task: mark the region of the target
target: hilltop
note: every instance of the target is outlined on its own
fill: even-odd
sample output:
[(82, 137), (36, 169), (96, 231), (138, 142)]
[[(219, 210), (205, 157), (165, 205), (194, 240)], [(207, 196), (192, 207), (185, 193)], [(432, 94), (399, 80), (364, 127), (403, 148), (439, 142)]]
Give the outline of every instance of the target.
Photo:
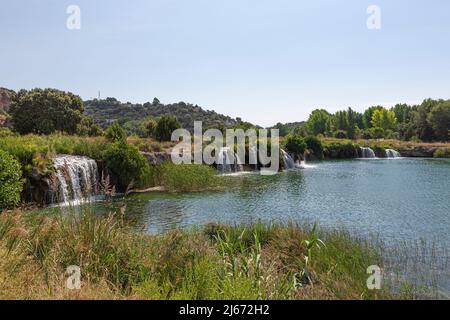
[(84, 102), (85, 114), (92, 117), (96, 123), (105, 128), (114, 121), (124, 122), (137, 121), (150, 117), (157, 117), (168, 114), (176, 116), (184, 128), (192, 130), (194, 121), (203, 121), (203, 128), (223, 126), (228, 127), (235, 125), (241, 121), (239, 117), (235, 119), (216, 112), (211, 110), (206, 110), (199, 106), (188, 103), (181, 102), (170, 104), (163, 104), (156, 97), (151, 103), (147, 102), (143, 104), (123, 103), (114, 98), (99, 99), (89, 100)]

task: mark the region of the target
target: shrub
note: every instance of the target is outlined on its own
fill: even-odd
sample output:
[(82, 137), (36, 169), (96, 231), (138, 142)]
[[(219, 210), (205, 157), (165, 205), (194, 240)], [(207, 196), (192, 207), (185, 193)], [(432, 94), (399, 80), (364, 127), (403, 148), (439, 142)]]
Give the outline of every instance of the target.
[(143, 184), (149, 174), (149, 165), (145, 157), (141, 154), (136, 146), (121, 142), (116, 142), (110, 145), (109, 145), (105, 153), (106, 166), (118, 177), (119, 189), (124, 190), (133, 183), (139, 186)]
[(20, 195), (23, 187), (23, 183), (20, 163), (11, 156), (11, 155), (4, 151), (0, 150), (0, 209), (5, 208), (10, 208), (15, 206), (19, 203), (20, 199)]
[(127, 135), (125, 131), (120, 124), (116, 122), (107, 128), (106, 132), (106, 136), (109, 141), (114, 142), (118, 142), (125, 143), (127, 139)]
[(358, 156), (358, 152), (357, 150), (358, 146), (350, 142), (344, 142), (340, 143), (336, 142), (332, 142), (325, 145), (324, 152), (324, 156), (328, 158), (337, 159), (342, 159), (357, 158)]
[(174, 192), (188, 192), (206, 190), (221, 186), (222, 178), (218, 176), (217, 171), (213, 168), (206, 165), (184, 164), (177, 165), (170, 162), (166, 162), (161, 165), (151, 168), (151, 174), (153, 185), (163, 185), (167, 191)]
[(384, 147), (376, 145), (372, 145), (371, 148), (374, 152), (376, 156), (376, 157), (381, 158), (385, 158), (386, 156), (386, 149)]
[(323, 147), (321, 142), (317, 137), (313, 136), (309, 136), (305, 138), (305, 142), (306, 144), (308, 149), (312, 150), (315, 157), (319, 159), (322, 159), (323, 157)]
[(339, 131), (336, 131), (334, 135), (336, 137), (334, 138), (342, 139), (346, 139), (347, 137), (347, 136), (346, 132), (342, 130), (337, 130)]
[(158, 120), (154, 133), (155, 138), (159, 140), (160, 141), (170, 141), (171, 139), (172, 132), (177, 129), (181, 127), (181, 126), (176, 117), (172, 115), (164, 115)]
[(11, 119), (14, 129), (22, 134), (32, 133), (45, 134), (49, 134), (57, 131), (64, 132), (71, 134), (75, 134), (78, 125), (82, 119), (83, 107), (83, 103), (80, 97), (69, 92), (60, 91), (55, 89), (34, 89), (29, 91), (23, 90), (19, 91), (13, 100), (10, 109)]
[(306, 143), (305, 142), (301, 137), (292, 135), (288, 135), (285, 140), (284, 143), (284, 147), (287, 152), (296, 156), (297, 158), (301, 158), (305, 151), (307, 147)]
[(440, 148), (436, 150), (433, 156), (436, 158), (450, 158), (450, 148)]

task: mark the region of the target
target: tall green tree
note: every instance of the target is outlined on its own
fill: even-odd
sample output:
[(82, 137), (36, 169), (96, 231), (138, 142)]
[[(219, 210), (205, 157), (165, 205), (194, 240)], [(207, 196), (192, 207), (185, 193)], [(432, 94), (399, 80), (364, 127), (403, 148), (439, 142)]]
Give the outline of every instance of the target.
[(331, 128), (331, 116), (326, 110), (322, 109), (317, 109), (313, 111), (312, 112), (307, 122), (308, 129), (311, 134), (316, 135), (321, 134), (325, 134), (329, 132)]
[(368, 129), (373, 127), (372, 122), (373, 113), (377, 110), (382, 109), (384, 108), (381, 106), (373, 106), (369, 108), (364, 111), (362, 119), (364, 127), (364, 128)]
[(80, 97), (71, 93), (53, 89), (35, 89), (28, 91), (22, 90), (17, 93), (12, 102), (10, 109), (11, 119), (14, 129), (21, 134), (35, 133), (40, 134), (48, 134), (59, 131), (71, 134), (75, 134), (78, 126), (82, 119), (82, 114), (84, 110), (82, 101)]
[(181, 128), (181, 126), (176, 117), (172, 115), (163, 115), (158, 121), (155, 130), (154, 134), (156, 139), (160, 141), (169, 141), (171, 140), (171, 136), (173, 131), (179, 128)]
[(380, 128), (384, 130), (390, 130), (394, 129), (397, 122), (397, 120), (394, 112), (386, 109), (384, 108), (380, 108), (382, 109), (375, 110), (372, 116), (372, 126), (376, 128)]
[(446, 141), (450, 140), (450, 100), (442, 102), (434, 106), (429, 113), (428, 118), (429, 123), (433, 129), (435, 138), (439, 140)]

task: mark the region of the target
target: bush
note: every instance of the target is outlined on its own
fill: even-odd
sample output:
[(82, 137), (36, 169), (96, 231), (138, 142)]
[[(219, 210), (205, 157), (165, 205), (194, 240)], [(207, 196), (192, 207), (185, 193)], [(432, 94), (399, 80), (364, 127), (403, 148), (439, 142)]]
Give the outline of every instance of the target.
[(83, 103), (80, 97), (69, 92), (60, 91), (55, 89), (34, 89), (29, 91), (23, 90), (19, 91), (13, 100), (10, 109), (11, 120), (15, 130), (22, 134), (34, 133), (43, 134), (49, 134), (57, 131), (72, 134), (76, 132), (78, 125), (82, 119), (83, 107)]
[(342, 139), (346, 139), (347, 137), (347, 136), (346, 132), (342, 130), (337, 130), (339, 131), (336, 131), (334, 135), (336, 137), (334, 138)]
[(110, 145), (109, 145), (105, 153), (106, 166), (117, 176), (119, 184), (118, 186), (120, 190), (124, 190), (134, 183), (138, 186), (142, 186), (150, 172), (149, 165), (145, 157), (141, 154), (136, 146), (121, 142), (116, 142)]
[(120, 124), (116, 122), (107, 128), (106, 133), (106, 137), (109, 141), (114, 142), (118, 142), (125, 143), (127, 139), (127, 135), (125, 131)]
[(433, 156), (436, 158), (450, 158), (450, 148), (440, 148), (436, 150)]
[(159, 166), (152, 168), (154, 180), (155, 178), (154, 184), (163, 185), (167, 191), (176, 192), (188, 192), (206, 190), (220, 186), (222, 179), (218, 175), (215, 169), (207, 165), (185, 164), (176, 165), (171, 162), (167, 162)]
[(323, 157), (323, 147), (321, 142), (317, 137), (313, 136), (307, 136), (309, 137), (305, 138), (305, 142), (307, 146), (308, 149), (312, 150), (315, 157), (319, 159), (322, 159)]
[(381, 158), (385, 158), (386, 156), (386, 148), (385, 148), (381, 146), (376, 145), (372, 145), (371, 148), (374, 152), (376, 156), (376, 157)]
[(303, 155), (306, 150), (307, 146), (305, 142), (301, 137), (292, 135), (288, 135), (285, 140), (284, 143), (284, 147), (287, 152), (294, 155), (297, 158), (302, 158)]
[(160, 141), (170, 141), (171, 139), (172, 132), (177, 129), (181, 127), (181, 126), (176, 117), (172, 115), (163, 115), (158, 121), (155, 129), (154, 130), (154, 137)]
[(331, 142), (333, 143), (327, 143), (324, 148), (324, 156), (328, 158), (335, 159), (346, 159), (357, 158), (358, 156), (358, 150), (357, 152), (358, 145), (354, 144), (350, 142), (344, 142), (340, 143), (336, 142)]
[(20, 163), (11, 156), (11, 155), (4, 151), (0, 150), (0, 209), (9, 208), (16, 206), (20, 200), (20, 196), (23, 187), (23, 183)]

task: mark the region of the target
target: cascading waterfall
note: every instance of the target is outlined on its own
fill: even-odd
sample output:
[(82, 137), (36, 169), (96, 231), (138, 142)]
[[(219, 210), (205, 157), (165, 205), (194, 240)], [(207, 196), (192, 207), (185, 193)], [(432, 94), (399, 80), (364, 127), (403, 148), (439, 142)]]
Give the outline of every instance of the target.
[(397, 151), (392, 149), (386, 149), (386, 157), (389, 158), (401, 158), (401, 154)]
[(370, 148), (368, 147), (362, 147), (360, 148), (361, 152), (362, 158), (376, 158), (375, 152)]
[(217, 169), (223, 174), (243, 171), (243, 166), (238, 155), (233, 152), (229, 147), (224, 147), (220, 149), (220, 150), (216, 160), (217, 165)]
[(56, 173), (57, 183), (54, 189), (52, 197), (54, 202), (61, 203), (69, 203), (71, 200), (75, 202), (80, 201), (84, 198), (98, 192), (98, 169), (96, 161), (88, 157), (65, 155), (58, 155), (54, 160), (54, 165)]
[(287, 170), (293, 169), (297, 167), (295, 162), (294, 160), (285, 150), (281, 149), (282, 155), (283, 155), (284, 167)]

